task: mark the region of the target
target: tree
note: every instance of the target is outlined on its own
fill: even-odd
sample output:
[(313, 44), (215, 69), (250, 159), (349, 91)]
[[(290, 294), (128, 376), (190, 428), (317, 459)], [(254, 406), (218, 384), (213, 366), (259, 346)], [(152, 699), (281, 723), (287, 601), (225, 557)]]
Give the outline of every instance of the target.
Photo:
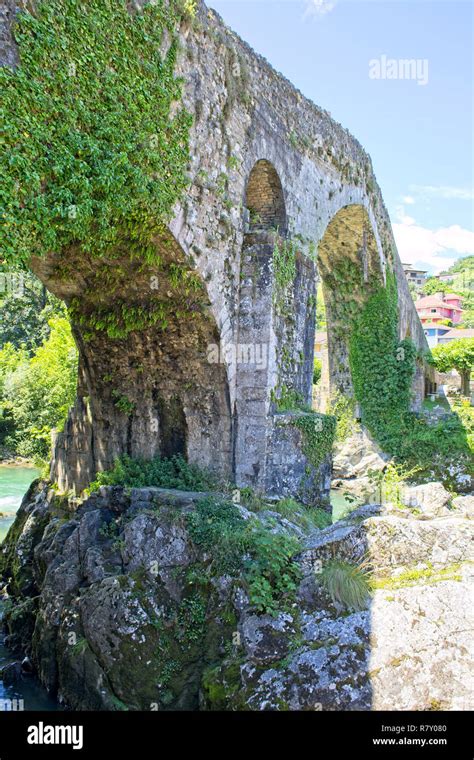
[(0, 309), (2, 316), (0, 324), (0, 346), (10, 343), (16, 348), (22, 346), (26, 348), (30, 354), (47, 339), (50, 333), (49, 321), (56, 316), (67, 317), (67, 311), (64, 303), (47, 292), (43, 284), (32, 274), (17, 268), (7, 268), (0, 264)]
[(464, 338), (460, 339), (456, 339), (445, 344), (441, 344), (432, 349), (431, 362), (439, 372), (446, 372), (454, 369), (459, 372), (461, 379), (461, 386), (462, 394), (466, 396), (470, 396), (470, 374), (474, 366), (474, 338)]
[(422, 292), (424, 296), (432, 295), (438, 292), (453, 292), (453, 288), (447, 283), (440, 282), (440, 280), (434, 277), (429, 277), (424, 284), (422, 288)]
[(69, 321), (63, 317), (54, 317), (49, 324), (50, 332), (49, 336), (30, 358), (25, 348), (15, 349), (11, 344), (7, 344), (0, 353), (0, 436), (5, 446), (20, 455), (30, 458), (46, 459), (49, 455), (51, 432), (52, 428), (60, 429), (63, 425), (69, 408), (75, 397), (77, 378), (77, 350), (71, 332)]
[(474, 255), (470, 255), (459, 259), (448, 269), (448, 273), (455, 273), (469, 270), (474, 271)]

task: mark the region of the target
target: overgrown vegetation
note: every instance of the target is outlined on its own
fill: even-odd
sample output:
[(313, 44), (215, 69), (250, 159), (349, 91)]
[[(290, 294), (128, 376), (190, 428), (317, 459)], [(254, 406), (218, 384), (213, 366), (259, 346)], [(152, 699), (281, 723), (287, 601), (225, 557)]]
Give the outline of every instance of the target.
[(410, 412), (412, 378), (415, 370), (416, 350), (410, 339), (398, 341), (397, 291), (394, 275), (388, 274), (387, 286), (378, 288), (369, 298), (355, 321), (350, 340), (350, 363), (355, 394), (361, 408), (362, 421), (383, 449), (409, 468), (419, 467), (418, 478), (425, 474), (445, 479), (447, 462), (461, 457), (467, 467), (472, 469), (472, 451), (466, 430), (460, 417), (454, 414), (451, 418), (436, 425), (428, 425), (425, 419)]
[(190, 491), (203, 491), (215, 489), (218, 483), (212, 474), (194, 465), (190, 464), (180, 455), (165, 459), (158, 457), (148, 460), (140, 458), (132, 458), (127, 455), (123, 455), (115, 460), (113, 468), (109, 471), (98, 473), (96, 479), (90, 486), (90, 492), (96, 491), (101, 486), (121, 486), (138, 488), (145, 487), (154, 487), (169, 488)]
[(274, 615), (292, 601), (301, 575), (299, 567), (293, 559), (300, 549), (299, 541), (286, 534), (273, 532), (256, 519), (244, 520), (235, 505), (229, 502), (208, 498), (198, 503), (196, 511), (188, 515), (187, 520), (188, 530), (195, 543), (209, 552), (212, 558), (209, 570), (212, 574), (234, 573), (242, 569), (244, 582), (248, 593), (250, 602), (256, 610)]
[(293, 424), (303, 433), (303, 451), (310, 462), (315, 468), (319, 467), (327, 456), (331, 453), (334, 442), (336, 430), (336, 419), (332, 416), (320, 414), (312, 411), (310, 412), (303, 412), (295, 417)]
[(283, 608), (293, 601), (301, 576), (301, 570), (293, 559), (300, 549), (298, 541), (294, 538), (282, 533), (273, 533), (256, 523), (249, 527), (250, 533), (248, 551), (251, 559), (245, 561), (244, 570), (244, 577), (248, 585), (249, 601), (258, 611), (275, 615)]
[(272, 390), (271, 395), (271, 400), (275, 403), (276, 411), (281, 413), (288, 411), (301, 410), (311, 412), (309, 405), (304, 404), (303, 398), (302, 394), (284, 384), (277, 390)]
[[(147, 259), (156, 257), (153, 241), (185, 186), (190, 116), (181, 108), (170, 118), (171, 104), (181, 100), (181, 82), (173, 76), (177, 50), (175, 27), (181, 10), (177, 3), (156, 2), (130, 14), (125, 0), (90, 0), (85, 4), (72, 0), (53, 0), (39, 3), (34, 13), (19, 12), (15, 26), (15, 38), (19, 46), (21, 63), (14, 71), (5, 66), (0, 70), (1, 116), (6, 129), (2, 156), (4, 220), (1, 248), (8, 263), (27, 262), (31, 255), (43, 255), (46, 251), (62, 253), (73, 245), (96, 257), (119, 251), (125, 245), (130, 253)], [(171, 43), (164, 57), (160, 52), (164, 29), (171, 35)]]
[(407, 415), (410, 407), (411, 383), (415, 368), (415, 347), (410, 340), (398, 341), (397, 293), (394, 275), (388, 274), (386, 287), (380, 286), (367, 300), (360, 313), (355, 319), (350, 338), (350, 350), (349, 354), (352, 377), (356, 397), (360, 404), (363, 421), (385, 450), (392, 454), (396, 453), (400, 446), (400, 427)]

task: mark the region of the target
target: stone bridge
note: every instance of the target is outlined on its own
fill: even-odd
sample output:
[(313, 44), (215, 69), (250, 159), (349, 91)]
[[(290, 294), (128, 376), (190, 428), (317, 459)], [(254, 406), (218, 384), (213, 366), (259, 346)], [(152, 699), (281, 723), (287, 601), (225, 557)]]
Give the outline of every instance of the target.
[[(120, 261), (103, 259), (100, 269), (82, 250), (69, 251), (68, 267), (60, 267), (54, 255), (33, 259), (30, 266), (51, 291), (73, 306), (73, 328), (80, 355), (77, 399), (63, 431), (56, 437), (51, 478), (63, 489), (83, 489), (99, 470), (108, 469), (119, 454), (146, 457), (183, 453), (189, 461), (208, 468), (240, 486), (250, 486), (270, 495), (298, 495), (311, 502), (328, 490), (328, 462), (315, 470), (305, 453), (301, 432), (292, 424), (293, 412), (279, 410), (278, 397), (293, 393), (302, 403), (311, 404), (317, 282), (322, 278), (327, 309), (330, 391), (353, 393), (348, 356), (347, 289), (342, 272), (349, 261), (361, 272), (362, 284), (350, 299), (361, 309), (374, 282), (385, 283), (388, 272), (393, 272), (397, 282), (400, 337), (410, 336), (418, 349), (428, 349), (398, 256), (389, 219), (369, 158), (359, 143), (325, 111), (308, 100), (224, 24), (216, 13), (199, 4), (195, 23), (183, 23), (177, 73), (184, 78), (184, 103), (193, 117), (189, 171), (190, 185), (170, 224), (155, 243), (166, 265), (158, 268), (125, 255)], [(165, 325), (148, 326), (116, 337), (89, 328), (88, 317), (95, 310), (146, 309), (158, 299), (172, 299)], [(14, 66), (17, 54), (9, 32), (14, 2), (1, 3), (4, 28), (1, 47), (3, 62)], [(414, 405), (422, 400), (424, 367), (419, 364), (414, 383)], [(181, 272), (181, 291), (177, 294), (173, 272)]]

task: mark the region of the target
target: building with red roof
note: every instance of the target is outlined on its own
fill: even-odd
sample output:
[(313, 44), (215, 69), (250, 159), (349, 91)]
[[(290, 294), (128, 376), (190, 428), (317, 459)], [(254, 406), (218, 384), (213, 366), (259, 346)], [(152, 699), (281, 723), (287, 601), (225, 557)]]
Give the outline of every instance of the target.
[(415, 307), (423, 325), (430, 323), (439, 323), (444, 320), (448, 320), (455, 324), (460, 323), (462, 316), (461, 299), (458, 295), (450, 293), (445, 295), (442, 291), (432, 295), (419, 298), (415, 303)]

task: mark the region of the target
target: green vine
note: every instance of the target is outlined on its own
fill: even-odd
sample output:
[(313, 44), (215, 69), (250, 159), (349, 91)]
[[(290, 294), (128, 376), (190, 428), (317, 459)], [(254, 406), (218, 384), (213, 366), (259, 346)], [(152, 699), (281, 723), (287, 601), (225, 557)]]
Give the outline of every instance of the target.
[(314, 412), (302, 412), (294, 421), (294, 425), (303, 433), (303, 452), (313, 467), (318, 468), (332, 451), (336, 433), (336, 421), (335, 417)]
[(451, 464), (464, 467), (468, 473), (473, 473), (472, 443), (469, 438), (469, 431), (459, 414), (453, 414), (448, 420), (430, 426), (424, 417), (414, 414), (410, 409), (412, 381), (416, 365), (417, 351), (411, 340), (398, 341), (397, 289), (394, 275), (389, 273), (386, 288), (380, 288), (370, 296), (352, 330), (349, 356), (355, 395), (361, 407), (362, 421), (385, 451), (416, 474), (416, 479), (438, 478), (452, 488)]
[[(160, 302), (154, 303), (152, 307), (131, 306), (125, 302), (115, 306), (115, 311), (111, 311), (109, 308), (96, 306), (93, 312), (86, 316), (80, 312), (78, 299), (73, 299), (69, 309), (71, 317), (79, 324), (88, 328), (94, 332), (106, 332), (108, 337), (116, 339), (126, 338), (133, 331), (145, 329), (152, 326), (156, 326), (163, 330), (168, 326), (169, 304)], [(88, 333), (84, 334), (90, 337)]]
[[(3, 180), (3, 230), (1, 244), (4, 257), (10, 264), (27, 263), (31, 255), (64, 254), (74, 246), (96, 258), (127, 252), (151, 262), (156, 254), (153, 239), (159, 234), (187, 183), (188, 141), (191, 116), (182, 108), (171, 118), (171, 105), (181, 99), (182, 82), (173, 75), (177, 51), (176, 27), (183, 15), (189, 15), (191, 4), (157, 0), (140, 11), (129, 11), (125, 0), (51, 0), (39, 3), (34, 13), (19, 12), (13, 32), (19, 47), (20, 64), (15, 70), (0, 68), (1, 119), (6, 128), (1, 161)], [(165, 29), (172, 40), (165, 55), (160, 53)]]
[(270, 396), (271, 400), (275, 405), (277, 412), (283, 412), (301, 408), (303, 404), (303, 398), (302, 394), (293, 389), (283, 384), (278, 390), (272, 389)]
[(404, 428), (410, 415), (411, 385), (415, 368), (416, 348), (410, 339), (398, 340), (398, 328), (397, 292), (395, 276), (390, 273), (387, 277), (387, 285), (379, 287), (368, 299), (359, 316), (355, 321), (350, 337), (349, 348), (349, 358), (355, 395), (361, 406), (363, 422), (389, 454), (398, 454)]

